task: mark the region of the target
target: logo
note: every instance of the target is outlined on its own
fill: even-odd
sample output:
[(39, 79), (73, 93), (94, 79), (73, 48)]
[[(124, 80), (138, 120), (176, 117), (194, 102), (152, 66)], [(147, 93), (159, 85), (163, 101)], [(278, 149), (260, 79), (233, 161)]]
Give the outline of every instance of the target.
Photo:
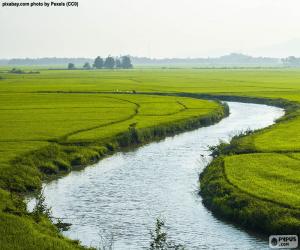
[(269, 246), (270, 248), (281, 249), (290, 249), (297, 248), (298, 246), (298, 236), (296, 235), (273, 235), (269, 236)]

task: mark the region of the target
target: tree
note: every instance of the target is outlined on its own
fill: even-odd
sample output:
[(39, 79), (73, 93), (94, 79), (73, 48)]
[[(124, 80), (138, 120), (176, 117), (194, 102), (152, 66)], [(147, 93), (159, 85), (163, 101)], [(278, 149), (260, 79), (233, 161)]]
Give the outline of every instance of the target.
[(131, 60), (129, 56), (122, 56), (121, 61), (122, 68), (127, 69), (133, 68), (133, 66), (131, 62)]
[(90, 68), (91, 70), (91, 66), (89, 62), (87, 62), (83, 65), (83, 69), (89, 70)]
[(99, 56), (97, 57), (96, 58), (94, 62), (93, 67), (97, 69), (102, 69), (104, 65), (104, 63), (103, 59)]
[(68, 65), (68, 69), (71, 70), (75, 69), (75, 65), (73, 63), (69, 63)]
[(118, 58), (116, 58), (115, 63), (116, 68), (118, 68), (118, 69), (122, 68), (122, 64), (120, 59)]
[(109, 56), (108, 56), (105, 61), (104, 64), (104, 68), (111, 69), (113, 69), (115, 66), (115, 59), (113, 57)]
[(292, 56), (282, 59), (283, 64), (284, 64), (291, 67), (300, 66), (300, 58), (298, 58), (294, 56)]

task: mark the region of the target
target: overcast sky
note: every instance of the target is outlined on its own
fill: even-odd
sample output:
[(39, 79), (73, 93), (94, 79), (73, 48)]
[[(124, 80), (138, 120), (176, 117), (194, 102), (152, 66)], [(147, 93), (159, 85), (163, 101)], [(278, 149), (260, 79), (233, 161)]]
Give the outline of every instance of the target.
[[(89, 57), (126, 54), (151, 57), (203, 57), (223, 55), (232, 52), (238, 52), (255, 55), (284, 57), (290, 55), (300, 56), (300, 0), (295, 0), (79, 0), (79, 8), (14, 8), (0, 7), (0, 58), (25, 57)], [(0, 0), (1, 4), (11, 0)]]

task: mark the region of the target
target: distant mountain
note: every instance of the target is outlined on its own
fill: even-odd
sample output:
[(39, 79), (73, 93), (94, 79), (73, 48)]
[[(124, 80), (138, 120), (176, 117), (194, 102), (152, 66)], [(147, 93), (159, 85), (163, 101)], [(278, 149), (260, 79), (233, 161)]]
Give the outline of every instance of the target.
[[(300, 58), (292, 57), (283, 58), (261, 57), (255, 57), (238, 53), (233, 53), (219, 57), (205, 58), (169, 58), (159, 59), (143, 57), (137, 57), (131, 56), (132, 63), (136, 65), (170, 67), (174, 66), (175, 67), (185, 66), (196, 67), (272, 67), (293, 66), (300, 67)], [(77, 67), (81, 67), (86, 62), (93, 64), (94, 58), (30, 58), (20, 59), (16, 58), (17, 59), (0, 59), (0, 65), (17, 66), (25, 66), (29, 65), (44, 66), (54, 67), (63, 66), (67, 67), (68, 63), (74, 63)]]
[(171, 64), (176, 65), (192, 64), (196, 66), (204, 66), (202, 67), (214, 66), (218, 67), (223, 66), (225, 67), (236, 66), (236, 67), (241, 66), (281, 66), (282, 64), (281, 59), (277, 58), (258, 57), (254, 57), (242, 54), (236, 53), (231, 53), (231, 54), (219, 57), (211, 58), (175, 58), (157, 59), (153, 59), (142, 57), (132, 57), (132, 62), (135, 64), (145, 65), (149, 64), (150, 65), (169, 65)]

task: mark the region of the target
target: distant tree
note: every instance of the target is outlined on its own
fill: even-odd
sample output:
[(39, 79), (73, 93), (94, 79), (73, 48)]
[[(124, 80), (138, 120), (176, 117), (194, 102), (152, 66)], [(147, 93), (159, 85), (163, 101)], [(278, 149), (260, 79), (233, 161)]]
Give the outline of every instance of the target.
[(83, 65), (83, 69), (89, 70), (90, 68), (91, 70), (91, 66), (89, 62), (87, 62)]
[(14, 68), (8, 72), (11, 72), (9, 73), (20, 74), (24, 74), (25, 72), (20, 69)]
[(69, 63), (68, 65), (68, 69), (71, 70), (75, 69), (75, 65), (73, 63)]
[(122, 68), (127, 69), (133, 68), (133, 66), (131, 62), (131, 60), (129, 56), (122, 56), (121, 61)]
[(285, 65), (293, 67), (294, 66), (300, 66), (300, 58), (296, 58), (295, 56), (292, 56), (282, 59), (282, 61)]
[(116, 58), (115, 61), (115, 67), (119, 69), (122, 68), (122, 64), (120, 59), (118, 58)]
[(111, 69), (113, 69), (115, 66), (115, 59), (113, 57), (109, 56), (105, 59), (104, 66), (104, 68)]
[(93, 67), (97, 69), (102, 69), (104, 65), (104, 63), (103, 59), (99, 56), (97, 57), (96, 58), (94, 62)]

